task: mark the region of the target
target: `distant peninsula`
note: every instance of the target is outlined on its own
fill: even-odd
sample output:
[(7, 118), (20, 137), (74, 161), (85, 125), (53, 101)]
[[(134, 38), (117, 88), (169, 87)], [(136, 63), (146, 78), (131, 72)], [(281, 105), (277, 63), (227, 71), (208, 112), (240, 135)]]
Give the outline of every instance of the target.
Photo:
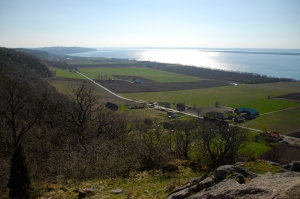
[(61, 55), (71, 54), (76, 53), (80, 53), (93, 51), (97, 51), (98, 50), (93, 48), (75, 47), (67, 47), (58, 46), (54, 47), (50, 47), (34, 48), (29, 48), (29, 50), (35, 50), (44, 51), (52, 54)]

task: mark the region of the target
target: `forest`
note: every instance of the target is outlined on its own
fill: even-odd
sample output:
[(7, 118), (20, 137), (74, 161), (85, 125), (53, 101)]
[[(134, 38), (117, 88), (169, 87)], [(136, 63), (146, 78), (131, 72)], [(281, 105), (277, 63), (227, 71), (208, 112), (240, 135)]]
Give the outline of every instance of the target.
[(212, 170), (221, 165), (234, 163), (239, 157), (252, 158), (251, 154), (240, 154), (240, 148), (247, 142), (249, 133), (247, 129), (229, 126), (217, 121), (202, 120), (198, 118), (186, 120), (174, 120), (169, 123), (175, 128), (169, 128), (157, 118), (151, 118), (141, 119), (137, 116), (107, 109), (98, 100), (99, 96), (95, 91), (94, 85), (85, 81), (71, 86), (67, 95), (59, 92), (44, 80), (53, 77), (53, 72), (48, 68), (54, 66), (48, 61), (39, 59), (27, 53), (4, 48), (0, 48), (0, 77), (1, 81), (0, 92), (0, 191), (9, 198), (35, 198), (40, 196), (35, 184), (47, 182), (54, 182), (58, 175), (65, 179), (71, 179), (77, 182), (88, 179), (101, 178), (114, 178), (118, 177), (127, 178), (132, 171), (169, 170), (166, 166), (170, 161), (178, 159), (189, 161), (191, 166), (196, 169), (201, 168), (194, 165), (205, 165)]

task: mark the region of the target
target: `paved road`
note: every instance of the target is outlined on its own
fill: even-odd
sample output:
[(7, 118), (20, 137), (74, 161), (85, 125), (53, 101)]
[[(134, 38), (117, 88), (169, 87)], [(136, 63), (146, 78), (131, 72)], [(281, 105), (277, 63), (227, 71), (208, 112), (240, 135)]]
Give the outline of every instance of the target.
[[(81, 75), (92, 82), (98, 86), (99, 86), (110, 93), (121, 99), (137, 103), (145, 103), (144, 101), (140, 100), (134, 100), (126, 98), (123, 97), (111, 91), (105, 87), (94, 81), (94, 80), (79, 72), (74, 70), (77, 73)], [(285, 136), (284, 134), (284, 141), (290, 144), (299, 145), (300, 147), (300, 140), (299, 138), (295, 138), (290, 136)], [(172, 109), (167, 108), (159, 106), (155, 106), (155, 108), (162, 108), (166, 110), (175, 112), (184, 114), (190, 116), (199, 118), (198, 117), (198, 115), (184, 112), (179, 111)], [(262, 130), (246, 127), (230, 124), (230, 126), (235, 126), (253, 131), (259, 132), (263, 132)], [(289, 110), (287, 109), (283, 109), (285, 110), (276, 111), (268, 113), (265, 113), (264, 115), (278, 112), (286, 110)], [(299, 107), (289, 108), (290, 109), (299, 108), (300, 106)], [(201, 116), (200, 118), (202, 118)]]

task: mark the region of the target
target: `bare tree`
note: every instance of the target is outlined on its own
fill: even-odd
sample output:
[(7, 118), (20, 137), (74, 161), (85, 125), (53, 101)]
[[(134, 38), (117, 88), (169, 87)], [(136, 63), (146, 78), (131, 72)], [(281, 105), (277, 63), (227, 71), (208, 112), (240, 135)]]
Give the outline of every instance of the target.
[(196, 131), (197, 127), (196, 126), (199, 120), (197, 119), (195, 120), (191, 120), (185, 121), (187, 120), (180, 121), (180, 120), (175, 123), (174, 122), (175, 129), (173, 135), (174, 133), (174, 148), (172, 149), (174, 153), (178, 158), (185, 159), (189, 159), (189, 154), (192, 149), (193, 149), (194, 143), (196, 136)]
[(195, 110), (197, 113), (198, 117), (200, 117), (201, 109), (202, 108), (196, 108)]
[(28, 85), (25, 81), (21, 83), (16, 82), (12, 80), (7, 80), (2, 82), (2, 85), (0, 91), (0, 112), (1, 124), (4, 133), (0, 135), (4, 137), (2, 137), (10, 147), (17, 148), (20, 143), (22, 138), (32, 129), (34, 125), (38, 123), (41, 119), (43, 114), (44, 108), (44, 104), (46, 97), (46, 95), (44, 99), (32, 94)]
[[(94, 87), (91, 83), (82, 83), (81, 85), (77, 85), (70, 88), (71, 92), (70, 96), (68, 98), (64, 98), (64, 97), (60, 99), (60, 105), (56, 111), (62, 119), (64, 121), (62, 125), (66, 132), (72, 134), (71, 138), (75, 140), (83, 146), (83, 143), (89, 139), (94, 138), (97, 134), (97, 120), (102, 107), (98, 103), (98, 97), (96, 94)], [(78, 143), (72, 143), (76, 145)]]
[(219, 102), (217, 102), (219, 101), (215, 102), (215, 107), (218, 107), (219, 106)]
[(229, 127), (229, 129), (222, 125), (218, 126), (216, 124), (204, 121), (202, 123), (198, 128), (199, 141), (198, 144), (203, 151), (204, 155), (209, 162), (211, 167), (215, 168), (221, 165), (234, 163), (234, 162), (238, 155), (238, 151), (248, 139), (248, 129), (241, 128), (234, 126)]

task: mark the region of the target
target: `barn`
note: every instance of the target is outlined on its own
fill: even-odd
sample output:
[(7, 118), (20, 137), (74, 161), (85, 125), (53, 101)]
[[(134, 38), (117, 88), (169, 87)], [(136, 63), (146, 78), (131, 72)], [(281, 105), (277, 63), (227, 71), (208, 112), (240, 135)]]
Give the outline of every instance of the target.
[(245, 107), (239, 107), (241, 108), (237, 108), (236, 107), (235, 112), (239, 114), (242, 113), (246, 113), (247, 115), (251, 115), (258, 116), (259, 114), (259, 112), (257, 110)]

